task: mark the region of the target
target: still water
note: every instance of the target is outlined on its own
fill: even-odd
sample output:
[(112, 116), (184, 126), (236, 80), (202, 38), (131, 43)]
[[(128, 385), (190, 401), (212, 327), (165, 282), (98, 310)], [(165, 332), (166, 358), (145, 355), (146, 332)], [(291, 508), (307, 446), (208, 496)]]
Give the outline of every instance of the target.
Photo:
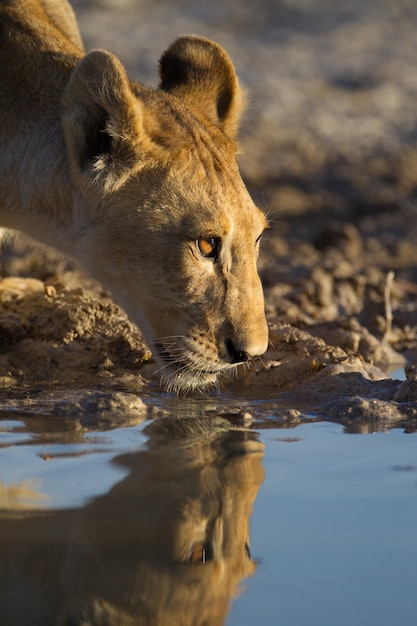
[(1, 626), (147, 624), (151, 625), (302, 626), (404, 626), (417, 621), (417, 435), (401, 426), (382, 432), (353, 433), (342, 425), (314, 419), (312, 415), (300, 413), (296, 426), (274, 409), (274, 403), (246, 402), (241, 413), (227, 409), (227, 398), (218, 413), (207, 400), (160, 400), (159, 407), (166, 413), (144, 419), (129, 419), (126, 426), (96, 430), (81, 420), (58, 417), (39, 411), (0, 409), (0, 622)]

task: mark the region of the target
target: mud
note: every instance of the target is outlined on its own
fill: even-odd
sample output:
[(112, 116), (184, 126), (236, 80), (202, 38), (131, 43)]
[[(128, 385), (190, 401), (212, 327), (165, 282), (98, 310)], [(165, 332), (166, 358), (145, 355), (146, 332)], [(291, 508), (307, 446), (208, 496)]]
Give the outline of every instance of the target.
[[(239, 395), (272, 398), (283, 409), (276, 414), (291, 422), (308, 412), (323, 418), (372, 428), (401, 423), (415, 431), (417, 412), (417, 324), (417, 94), (417, 41), (412, 25), (417, 19), (417, 6), (407, 0), (352, 3), (343, 11), (330, 1), (289, 0), (285, 2), (236, 3), (168, 2), (157, 3), (113, 2), (74, 2), (87, 47), (107, 47), (119, 54), (133, 76), (155, 84), (157, 59), (176, 34), (195, 32), (215, 38), (229, 49), (245, 85), (249, 88), (251, 104), (241, 132), (241, 166), (248, 187), (259, 206), (267, 211), (273, 228), (264, 239), (260, 265), (271, 332), (269, 352), (235, 380), (221, 380), (223, 392), (233, 394), (239, 408)], [(0, 381), (3, 404), (23, 408), (41, 398), (57, 416), (70, 412), (109, 422), (112, 415), (135, 414), (139, 420), (150, 410), (139, 398), (157, 390), (158, 380), (152, 358), (139, 333), (103, 290), (69, 263), (19, 241), (4, 241), (1, 254), (0, 311)], [(405, 381), (390, 379), (390, 371), (408, 366)], [(52, 390), (60, 389), (61, 399)]]

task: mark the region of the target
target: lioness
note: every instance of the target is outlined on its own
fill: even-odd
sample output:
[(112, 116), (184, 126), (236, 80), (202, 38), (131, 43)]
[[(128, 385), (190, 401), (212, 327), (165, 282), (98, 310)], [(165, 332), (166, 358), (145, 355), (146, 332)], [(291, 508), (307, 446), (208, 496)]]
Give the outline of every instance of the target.
[(266, 218), (254, 205), (240, 177), (236, 161), (236, 133), (244, 99), (232, 63), (223, 48), (207, 39), (194, 36), (179, 37), (160, 59), (160, 85), (157, 90), (129, 80), (120, 61), (110, 52), (97, 50), (85, 55), (72, 9), (65, 0), (1, 0), (0, 7), (0, 226), (21, 231), (75, 259), (108, 290), (141, 330), (156, 355), (167, 388), (179, 392), (214, 384), (219, 374), (266, 351), (268, 336), (261, 283), (256, 268), (260, 237), (266, 226)]

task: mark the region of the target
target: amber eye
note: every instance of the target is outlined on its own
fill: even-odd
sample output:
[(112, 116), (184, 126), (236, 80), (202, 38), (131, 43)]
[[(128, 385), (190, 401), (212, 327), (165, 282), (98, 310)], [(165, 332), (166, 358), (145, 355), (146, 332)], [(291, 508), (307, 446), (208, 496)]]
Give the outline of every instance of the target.
[(212, 547), (209, 543), (203, 542), (197, 542), (192, 546), (190, 554), (188, 560), (189, 563), (194, 565), (197, 564), (204, 564), (209, 561), (213, 560), (213, 551)]
[(197, 239), (196, 243), (199, 250), (202, 255), (207, 258), (217, 258), (220, 250), (220, 243), (221, 241), (219, 237), (204, 237)]

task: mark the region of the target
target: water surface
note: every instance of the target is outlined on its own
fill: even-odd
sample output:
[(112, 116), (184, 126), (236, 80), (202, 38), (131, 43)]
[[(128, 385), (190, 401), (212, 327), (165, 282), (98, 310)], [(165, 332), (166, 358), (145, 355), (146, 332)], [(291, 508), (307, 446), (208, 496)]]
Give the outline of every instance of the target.
[[(344, 425), (316, 420), (312, 414), (276, 408), (274, 401), (242, 400), (240, 411), (230, 398), (175, 400), (161, 396), (150, 400), (166, 412), (151, 419), (127, 417), (126, 426), (93, 428), (94, 420), (63, 418), (39, 411), (0, 410), (0, 476), (3, 486), (0, 495), (0, 624), (190, 624), (329, 626), (353, 624), (387, 626), (415, 623), (417, 612), (415, 581), (417, 570), (417, 436), (400, 428), (364, 434), (346, 432)], [(361, 423), (356, 430), (368, 430)]]

